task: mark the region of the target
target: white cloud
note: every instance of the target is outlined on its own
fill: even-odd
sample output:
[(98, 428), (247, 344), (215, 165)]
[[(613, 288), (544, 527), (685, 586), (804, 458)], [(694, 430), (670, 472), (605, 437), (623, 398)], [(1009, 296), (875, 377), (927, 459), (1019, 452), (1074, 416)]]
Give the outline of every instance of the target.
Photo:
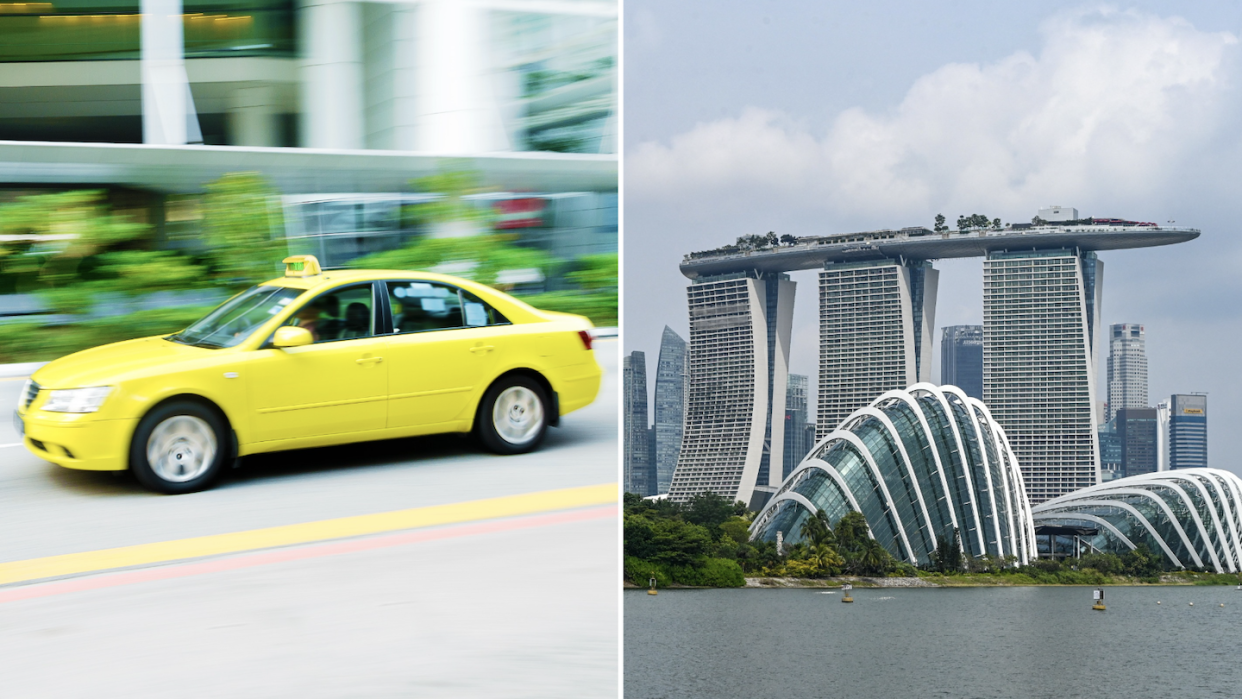
[[(873, 218), (879, 211), (888, 222), (941, 210), (950, 218), (977, 210), (1029, 217), (1037, 206), (1053, 203), (1117, 206), (1165, 195), (1187, 169), (1219, 157), (1222, 141), (1235, 148), (1237, 39), (1233, 34), (1201, 32), (1182, 19), (1105, 8), (1056, 15), (1042, 25), (1043, 46), (1037, 57), (1021, 51), (990, 64), (947, 64), (915, 81), (898, 107), (882, 115), (850, 108), (830, 123), (816, 125), (761, 108), (748, 108), (735, 117), (700, 124), (666, 143), (644, 142), (627, 154), (626, 197), (631, 203), (664, 201), (713, 206), (789, 206), (828, 212), (837, 219)], [(1127, 215), (1100, 211), (1083, 211), (1097, 215)]]

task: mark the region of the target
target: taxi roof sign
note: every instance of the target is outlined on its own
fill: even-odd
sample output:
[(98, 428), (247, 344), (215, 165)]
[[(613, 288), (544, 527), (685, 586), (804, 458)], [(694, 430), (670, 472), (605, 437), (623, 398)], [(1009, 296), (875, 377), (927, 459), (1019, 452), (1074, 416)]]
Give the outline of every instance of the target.
[(321, 269), (316, 257), (312, 255), (296, 255), (285, 258), (282, 263), (286, 265), (285, 277), (309, 277), (321, 274)]

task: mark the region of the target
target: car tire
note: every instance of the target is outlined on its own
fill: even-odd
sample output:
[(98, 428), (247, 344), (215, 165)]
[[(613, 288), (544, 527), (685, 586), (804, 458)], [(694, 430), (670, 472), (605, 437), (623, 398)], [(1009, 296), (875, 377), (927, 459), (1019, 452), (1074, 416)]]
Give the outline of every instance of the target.
[(210, 487), (221, 474), (231, 455), (229, 432), (221, 416), (209, 407), (193, 401), (175, 401), (158, 406), (141, 419), (131, 442), (129, 465), (136, 479), (147, 489), (164, 494), (181, 494), (199, 491)]
[(545, 390), (533, 378), (518, 375), (501, 378), (488, 389), (481, 401), (476, 426), (477, 437), (488, 450), (505, 455), (530, 452), (540, 445), (547, 431), (549, 416), (549, 403)]

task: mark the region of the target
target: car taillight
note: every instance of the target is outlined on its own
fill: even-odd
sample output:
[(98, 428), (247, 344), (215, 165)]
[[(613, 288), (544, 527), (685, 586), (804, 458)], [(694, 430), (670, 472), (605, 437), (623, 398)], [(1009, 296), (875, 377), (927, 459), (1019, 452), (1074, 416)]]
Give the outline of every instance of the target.
[(577, 333), (579, 337), (583, 343), (586, 350), (591, 350), (592, 346), (593, 338), (589, 331), (584, 330)]

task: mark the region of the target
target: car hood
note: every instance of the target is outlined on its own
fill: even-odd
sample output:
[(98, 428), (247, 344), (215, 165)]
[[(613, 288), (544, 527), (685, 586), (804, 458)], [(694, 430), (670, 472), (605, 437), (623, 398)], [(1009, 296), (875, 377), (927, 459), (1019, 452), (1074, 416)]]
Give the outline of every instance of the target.
[(110, 385), (122, 379), (126, 374), (141, 370), (147, 370), (179, 360), (201, 357), (206, 353), (220, 351), (182, 345), (162, 339), (164, 335), (109, 344), (71, 354), (51, 362), (34, 373), (32, 379), (42, 387), (55, 389)]

